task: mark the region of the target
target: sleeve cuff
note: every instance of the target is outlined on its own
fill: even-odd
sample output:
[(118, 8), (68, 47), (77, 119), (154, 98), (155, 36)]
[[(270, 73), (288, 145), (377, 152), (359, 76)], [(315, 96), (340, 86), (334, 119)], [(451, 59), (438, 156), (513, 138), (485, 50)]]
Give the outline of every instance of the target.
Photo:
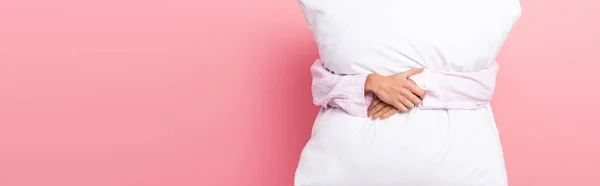
[(360, 117), (368, 117), (367, 113), (368, 105), (373, 101), (373, 95), (370, 93), (365, 95), (365, 84), (368, 74), (362, 74), (358, 75), (354, 75), (348, 78), (346, 82), (344, 87), (347, 88), (347, 97), (345, 105), (345, 109), (349, 114)]

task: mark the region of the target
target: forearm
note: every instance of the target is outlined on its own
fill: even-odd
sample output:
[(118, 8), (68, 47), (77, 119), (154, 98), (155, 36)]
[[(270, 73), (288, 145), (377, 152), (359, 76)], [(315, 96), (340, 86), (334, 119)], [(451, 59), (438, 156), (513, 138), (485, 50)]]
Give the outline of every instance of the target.
[(320, 60), (317, 60), (311, 67), (313, 103), (318, 106), (329, 107), (337, 107), (342, 109), (352, 115), (360, 117), (367, 117), (367, 110), (368, 106), (373, 99), (369, 90), (371, 86), (368, 82), (370, 79), (368, 74), (350, 75), (341, 75), (335, 74), (328, 70)]
[(420, 87), (425, 90), (426, 94), (420, 106), (421, 109), (477, 109), (487, 105), (493, 96), (495, 85), (497, 72), (499, 68), (495, 61), (489, 66), (489, 67), (476, 72), (445, 72), (425, 70), (423, 73), (411, 77), (416, 83)]

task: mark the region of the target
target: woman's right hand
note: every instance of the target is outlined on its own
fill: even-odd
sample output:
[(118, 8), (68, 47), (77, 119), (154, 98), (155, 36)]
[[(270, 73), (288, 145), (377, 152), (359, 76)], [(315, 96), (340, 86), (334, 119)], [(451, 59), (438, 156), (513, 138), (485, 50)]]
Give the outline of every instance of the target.
[(372, 74), (368, 75), (365, 85), (365, 90), (369, 92), (373, 92), (380, 100), (394, 106), (401, 112), (407, 112), (419, 104), (425, 95), (425, 91), (416, 85), (409, 77), (423, 72), (423, 68), (415, 68), (407, 71), (387, 76), (376, 74)]

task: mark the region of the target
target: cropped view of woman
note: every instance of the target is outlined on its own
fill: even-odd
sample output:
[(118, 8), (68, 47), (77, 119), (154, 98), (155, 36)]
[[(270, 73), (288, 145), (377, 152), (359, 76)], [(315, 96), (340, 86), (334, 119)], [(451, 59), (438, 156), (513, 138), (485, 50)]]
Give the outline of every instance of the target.
[(357, 0), (299, 0), (318, 47), (320, 58), (311, 66), (313, 102), (322, 107), (314, 124), (311, 138), (303, 149), (295, 177), (295, 186), (317, 185), (398, 186), (504, 186), (508, 185), (502, 149), (490, 102), (495, 89), (496, 77), (499, 68), (496, 57), (513, 26), (522, 14), (519, 0), (400, 0), (396, 1), (380, 0), (371, 1)]

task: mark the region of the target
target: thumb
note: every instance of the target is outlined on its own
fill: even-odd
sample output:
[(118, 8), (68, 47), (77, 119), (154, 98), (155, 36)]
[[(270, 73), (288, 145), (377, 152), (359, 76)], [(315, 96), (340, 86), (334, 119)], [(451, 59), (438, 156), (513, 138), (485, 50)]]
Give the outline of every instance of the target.
[(403, 72), (403, 75), (407, 78), (414, 75), (422, 73), (424, 70), (424, 68), (414, 68), (408, 71)]

